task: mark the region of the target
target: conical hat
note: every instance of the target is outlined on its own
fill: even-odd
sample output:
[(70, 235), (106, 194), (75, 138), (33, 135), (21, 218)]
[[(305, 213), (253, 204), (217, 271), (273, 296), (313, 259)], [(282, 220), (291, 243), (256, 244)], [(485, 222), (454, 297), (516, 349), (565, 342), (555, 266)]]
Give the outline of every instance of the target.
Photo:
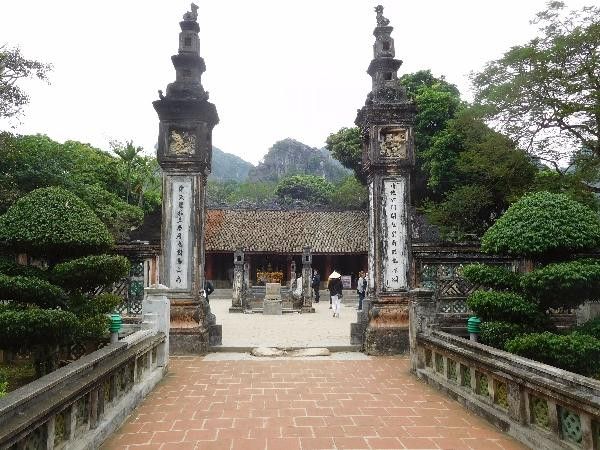
[(341, 275), (335, 271), (329, 276), (330, 280), (332, 278), (341, 278)]

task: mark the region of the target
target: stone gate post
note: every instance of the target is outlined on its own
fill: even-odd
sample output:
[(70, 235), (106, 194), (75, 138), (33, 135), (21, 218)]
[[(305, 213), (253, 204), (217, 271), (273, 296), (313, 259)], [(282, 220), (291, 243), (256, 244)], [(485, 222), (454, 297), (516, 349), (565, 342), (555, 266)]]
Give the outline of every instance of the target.
[(172, 353), (206, 353), (210, 342), (220, 343), (220, 326), (216, 325), (208, 304), (201, 294), (204, 287), (204, 256), (205, 192), (206, 180), (211, 170), (212, 144), (212, 130), (219, 120), (214, 104), (210, 103), (201, 83), (201, 77), (206, 67), (200, 52), (199, 27), (197, 20), (197, 5), (191, 4), (192, 11), (186, 13), (180, 23), (179, 46), (178, 54), (171, 58), (176, 71), (176, 80), (167, 86), (166, 95), (159, 91), (159, 100), (152, 102), (160, 120), (157, 155), (157, 159), (163, 173), (162, 180), (163, 193), (161, 251), (159, 276), (161, 284), (170, 288), (171, 320), (170, 347)]
[(310, 247), (306, 246), (307, 247), (303, 247), (302, 260), (302, 301), (303, 299), (302, 308), (302, 312), (315, 312), (315, 310), (312, 306), (312, 291), (311, 287), (312, 269), (312, 256)]
[(232, 294), (232, 305), (229, 310), (230, 313), (237, 312), (243, 312), (244, 308), (244, 296), (245, 292), (244, 285), (244, 253), (240, 247), (234, 253), (234, 272)]
[[(368, 261), (370, 306), (365, 318), (364, 349), (368, 354), (391, 354), (409, 351), (410, 245), (409, 220), (410, 190), (410, 175), (414, 165), (414, 144), (413, 127), (416, 110), (414, 103), (408, 99), (404, 88), (399, 84), (397, 73), (402, 61), (395, 59), (394, 41), (391, 36), (392, 28), (383, 14), (383, 6), (377, 6), (377, 25), (375, 29), (374, 57), (367, 71), (372, 78), (372, 91), (368, 94), (365, 106), (359, 110), (355, 123), (361, 128), (363, 140), (363, 165), (368, 177), (369, 197), (369, 242)], [(361, 331), (360, 322), (351, 329), (355, 336)]]

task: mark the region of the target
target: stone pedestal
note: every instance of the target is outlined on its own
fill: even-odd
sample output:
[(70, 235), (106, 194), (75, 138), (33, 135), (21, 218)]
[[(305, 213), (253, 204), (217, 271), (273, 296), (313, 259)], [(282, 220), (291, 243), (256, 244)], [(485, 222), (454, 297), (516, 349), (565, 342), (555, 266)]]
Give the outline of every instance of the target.
[(278, 300), (265, 300), (263, 303), (263, 314), (266, 315), (282, 315), (283, 313), (282, 304), (281, 300), (277, 301)]
[(386, 297), (382, 296), (378, 297), (372, 304), (368, 313), (369, 322), (365, 330), (364, 341), (364, 350), (367, 354), (376, 355), (399, 354), (405, 353), (409, 351), (409, 311), (410, 293), (401, 293), (396, 295)]
[(265, 297), (263, 303), (263, 315), (282, 315), (282, 309), (281, 286), (279, 283), (266, 283), (265, 288)]

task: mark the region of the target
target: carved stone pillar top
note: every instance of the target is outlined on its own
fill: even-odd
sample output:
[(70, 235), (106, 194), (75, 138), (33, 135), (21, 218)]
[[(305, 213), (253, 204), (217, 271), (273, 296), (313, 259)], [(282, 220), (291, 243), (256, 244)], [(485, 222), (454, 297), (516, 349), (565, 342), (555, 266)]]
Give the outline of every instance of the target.
[(239, 248), (235, 250), (234, 255), (234, 263), (235, 267), (239, 267), (238, 266), (242, 267), (244, 264), (244, 253), (241, 248)]
[(312, 266), (312, 257), (311, 248), (308, 246), (304, 247), (303, 248), (302, 259), (302, 263), (303, 267), (308, 266)]

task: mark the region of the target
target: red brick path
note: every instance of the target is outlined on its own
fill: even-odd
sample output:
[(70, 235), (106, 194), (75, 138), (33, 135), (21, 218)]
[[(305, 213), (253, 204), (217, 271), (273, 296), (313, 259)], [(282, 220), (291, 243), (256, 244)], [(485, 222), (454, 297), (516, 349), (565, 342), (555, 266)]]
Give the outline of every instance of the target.
[(412, 376), (408, 371), (408, 360), (404, 358), (378, 358), (356, 361), (204, 361), (198, 357), (171, 358), (169, 374), (131, 416), (122, 428), (105, 445), (103, 449), (230, 449), (259, 450), (334, 449), (520, 449), (524, 447)]

